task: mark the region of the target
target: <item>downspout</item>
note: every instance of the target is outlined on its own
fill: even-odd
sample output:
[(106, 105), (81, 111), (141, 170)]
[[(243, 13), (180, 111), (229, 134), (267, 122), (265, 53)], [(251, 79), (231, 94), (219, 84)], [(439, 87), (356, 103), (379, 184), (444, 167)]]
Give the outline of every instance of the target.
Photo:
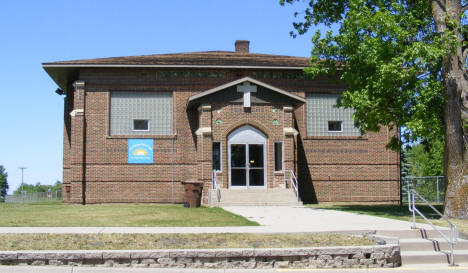
[(174, 143), (175, 139), (173, 138), (172, 137), (171, 154), (171, 189), (172, 201), (173, 205), (175, 203), (174, 188)]
[[(285, 159), (286, 157), (285, 152), (284, 154), (286, 142), (285, 141), (285, 135), (283, 131), (282, 133), (282, 163), (281, 161), (283, 174), (284, 183), (284, 187), (287, 188), (287, 180)], [(282, 127), (284, 128), (286, 124), (285, 123), (285, 114), (284, 105), (281, 106), (282, 123)], [(273, 156), (275, 160), (276, 158), (276, 154), (274, 154)], [(275, 150), (275, 146), (274, 146), (274, 150)], [(275, 145), (275, 143), (273, 143), (274, 145)], [(276, 151), (273, 152), (276, 153)]]
[[(398, 176), (399, 174), (398, 180), (398, 184), (399, 200), (399, 204), (400, 206), (403, 205), (402, 198), (402, 187), (401, 183), (402, 181), (402, 157), (403, 153), (402, 152), (403, 146), (404, 145), (400, 144), (400, 148), (398, 152), (399, 165), (399, 169)], [(401, 128), (399, 127), (397, 127), (398, 133), (398, 138), (401, 144), (401, 132), (400, 134)]]
[(173, 114), (172, 119), (172, 123), (174, 126), (173, 133), (175, 133), (175, 134), (172, 139), (171, 146), (171, 192), (172, 202), (174, 205), (175, 201), (174, 184), (174, 145), (175, 139), (177, 136), (177, 111), (173, 110), (177, 108), (175, 104), (176, 98), (174, 98), (176, 94), (174, 91), (172, 94), (173, 99), (172, 103), (172, 112)]
[(84, 104), (83, 109), (84, 109), (83, 116), (83, 138), (82, 136), (83, 141), (82, 145), (83, 149), (82, 156), (82, 205), (86, 205), (86, 129), (87, 125), (86, 120), (86, 112), (85, 108), (86, 100), (86, 94), (83, 90), (83, 100)]
[[(298, 177), (298, 169), (297, 144), (299, 134), (294, 137), (293, 145), (294, 143), (293, 152), (293, 167), (296, 177)], [(291, 127), (294, 128), (294, 122), (295, 118), (294, 105), (291, 114)]]

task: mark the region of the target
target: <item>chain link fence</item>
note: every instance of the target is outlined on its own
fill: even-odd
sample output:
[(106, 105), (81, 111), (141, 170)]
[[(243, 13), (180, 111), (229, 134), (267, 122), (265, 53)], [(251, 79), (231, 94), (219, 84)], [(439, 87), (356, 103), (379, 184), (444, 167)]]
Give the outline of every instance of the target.
[(46, 202), (50, 202), (61, 201), (62, 199), (62, 192), (63, 191), (60, 190), (56, 191), (41, 192), (31, 193), (26, 193), (24, 192), (18, 195), (6, 195), (5, 198), (5, 203), (25, 203)]
[(408, 190), (413, 189), (417, 191), (420, 195), (428, 201), (435, 204), (441, 204), (444, 202), (446, 186), (445, 180), (444, 176), (426, 176), (422, 177), (407, 177), (402, 179), (401, 187), (402, 199), (403, 202), (408, 202)]

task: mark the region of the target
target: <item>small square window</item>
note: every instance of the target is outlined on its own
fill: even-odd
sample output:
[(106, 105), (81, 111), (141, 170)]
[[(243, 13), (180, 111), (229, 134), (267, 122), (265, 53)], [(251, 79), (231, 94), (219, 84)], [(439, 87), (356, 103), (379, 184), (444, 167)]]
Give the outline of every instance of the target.
[(328, 131), (331, 132), (342, 132), (342, 121), (328, 121)]
[(145, 119), (134, 119), (133, 122), (133, 131), (149, 131), (149, 120)]

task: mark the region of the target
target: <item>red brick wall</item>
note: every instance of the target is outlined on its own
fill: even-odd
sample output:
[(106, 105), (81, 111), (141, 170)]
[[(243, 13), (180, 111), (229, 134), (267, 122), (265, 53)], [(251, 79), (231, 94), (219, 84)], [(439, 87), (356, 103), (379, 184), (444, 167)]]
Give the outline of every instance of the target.
[[(209, 186), (211, 174), (211, 141), (222, 141), (222, 171), (218, 177), (221, 185), (228, 187), (227, 136), (236, 128), (246, 124), (256, 127), (268, 136), (267, 151), (267, 187), (282, 186), (283, 174), (273, 172), (273, 141), (284, 141), (285, 169), (295, 170), (301, 185), (303, 199), (307, 201), (378, 201), (393, 202), (399, 200), (399, 161), (398, 154), (384, 149), (390, 134), (385, 128), (379, 133), (369, 133), (361, 139), (311, 138), (306, 136), (304, 117), (305, 105), (296, 104), (294, 113), (283, 112), (283, 103), (254, 104), (251, 112), (245, 112), (240, 104), (212, 103), (210, 110), (202, 114), (196, 109), (186, 110), (187, 101), (190, 96), (244, 76), (252, 76), (252, 70), (225, 70), (225, 78), (159, 78), (156, 69), (85, 69), (80, 72), (80, 80), (85, 82), (86, 99), (85, 112), (85, 164), (82, 164), (83, 156), (81, 132), (83, 132), (81, 117), (71, 117), (71, 143), (66, 131), (64, 135), (64, 188), (70, 185), (70, 200), (64, 192), (64, 202), (80, 203), (81, 199), (83, 171), (86, 179), (86, 203), (117, 202), (183, 202), (182, 181), (195, 179), (205, 181), (205, 191)], [(172, 91), (174, 107), (173, 118), (173, 135), (154, 136), (154, 165), (127, 164), (127, 139), (132, 136), (109, 136), (109, 91)], [(306, 80), (259, 78), (259, 80), (305, 98), (305, 92), (339, 92), (344, 88), (329, 78)], [(72, 109), (83, 108), (83, 98), (70, 95), (65, 100), (74, 107), (65, 107), (67, 116)], [(298, 138), (283, 136), (283, 127), (297, 127), (300, 134)], [(212, 135), (198, 137), (194, 132), (200, 127), (212, 126)], [(223, 124), (215, 123), (219, 118)], [(276, 118), (278, 125), (272, 124)]]
[(307, 137), (304, 119), (305, 115), (305, 107), (303, 106), (296, 110), (296, 118), (301, 136), (298, 151), (299, 176), (306, 179), (301, 179), (303, 192), (307, 193), (307, 201), (316, 202), (398, 202), (400, 197), (399, 186), (399, 154), (385, 148), (389, 138), (397, 133), (389, 131), (387, 127), (383, 127), (379, 133), (367, 133), (361, 137)]

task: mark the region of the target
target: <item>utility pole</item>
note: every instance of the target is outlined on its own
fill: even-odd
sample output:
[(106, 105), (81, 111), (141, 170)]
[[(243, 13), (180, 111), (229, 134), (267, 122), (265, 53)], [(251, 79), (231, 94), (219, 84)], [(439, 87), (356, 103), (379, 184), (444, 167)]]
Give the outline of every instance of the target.
[(26, 167), (19, 167), (17, 168), (21, 169), (22, 176), (20, 177), (22, 178), (21, 181), (20, 192), (22, 193), (24, 181), (24, 170), (28, 168)]

